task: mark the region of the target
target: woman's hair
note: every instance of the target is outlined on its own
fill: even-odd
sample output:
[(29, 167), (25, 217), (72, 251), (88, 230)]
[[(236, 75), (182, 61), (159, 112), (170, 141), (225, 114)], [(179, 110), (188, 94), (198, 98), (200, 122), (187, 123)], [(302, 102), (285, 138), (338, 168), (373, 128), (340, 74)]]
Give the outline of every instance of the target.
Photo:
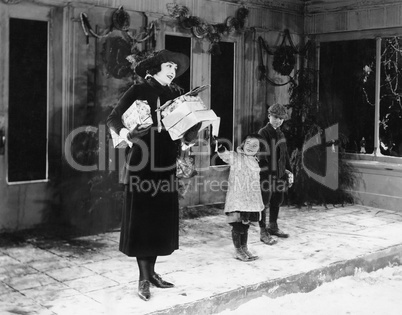
[(159, 64), (152, 65), (152, 67), (151, 67), (146, 70), (147, 74), (152, 75), (152, 76), (161, 71), (162, 69), (161, 65), (163, 64), (161, 63), (157, 63)]
[(244, 149), (244, 145), (247, 139), (253, 138), (258, 140), (259, 142), (259, 148), (258, 152), (260, 152), (262, 148), (262, 144), (264, 140), (264, 138), (260, 135), (256, 133), (253, 133), (249, 134), (244, 138), (239, 147), (243, 150)]

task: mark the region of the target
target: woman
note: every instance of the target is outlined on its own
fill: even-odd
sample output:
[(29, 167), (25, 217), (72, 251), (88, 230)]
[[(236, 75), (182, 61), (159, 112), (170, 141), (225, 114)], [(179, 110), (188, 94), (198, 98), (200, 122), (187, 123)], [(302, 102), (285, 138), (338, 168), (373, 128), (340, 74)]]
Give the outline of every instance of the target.
[[(175, 183), (175, 165), (180, 143), (171, 139), (167, 131), (162, 128), (156, 109), (166, 102), (175, 98), (181, 94), (179, 88), (172, 83), (173, 79), (184, 73), (189, 67), (189, 58), (183, 54), (162, 50), (151, 57), (139, 63), (135, 69), (136, 73), (145, 79), (142, 83), (133, 85), (122, 97), (107, 119), (108, 127), (124, 138), (129, 145), (126, 150), (126, 164), (123, 171), (123, 181), (125, 188), (122, 223), (119, 250), (128, 256), (136, 258), (139, 269), (139, 279), (138, 294), (141, 299), (148, 301), (151, 296), (149, 288), (151, 284), (160, 288), (169, 288), (175, 285), (162, 279), (155, 271), (155, 263), (158, 256), (169, 255), (178, 248), (179, 214), (178, 194)], [(145, 128), (139, 127), (130, 132), (122, 123), (121, 116), (135, 100), (147, 101), (151, 109), (153, 124)]]

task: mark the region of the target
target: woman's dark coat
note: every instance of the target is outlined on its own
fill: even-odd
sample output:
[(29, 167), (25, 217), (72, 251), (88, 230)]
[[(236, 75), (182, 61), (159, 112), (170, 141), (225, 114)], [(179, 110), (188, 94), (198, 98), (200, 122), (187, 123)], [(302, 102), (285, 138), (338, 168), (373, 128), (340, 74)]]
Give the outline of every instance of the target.
[(155, 79), (150, 78), (143, 83), (133, 85), (122, 97), (107, 119), (107, 126), (118, 134), (123, 126), (121, 116), (135, 100), (146, 100), (151, 108), (153, 125), (149, 133), (135, 141), (132, 148), (126, 148), (126, 159), (127, 163), (123, 170), (122, 180), (125, 185), (125, 189), (121, 233), (119, 250), (127, 255), (139, 257), (168, 255), (178, 248), (178, 242), (179, 208), (175, 174), (176, 170), (176, 159), (180, 142), (172, 140), (165, 129), (158, 133), (157, 124), (158, 126), (156, 111), (158, 97), (160, 101), (160, 105), (180, 95), (179, 91), (159, 84)]

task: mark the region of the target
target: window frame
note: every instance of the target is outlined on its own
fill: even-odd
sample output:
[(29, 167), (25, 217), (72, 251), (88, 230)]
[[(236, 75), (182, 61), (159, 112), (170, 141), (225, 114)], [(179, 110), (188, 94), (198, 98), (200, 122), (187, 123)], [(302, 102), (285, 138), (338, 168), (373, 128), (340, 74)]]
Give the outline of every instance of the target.
[[(179, 31), (171, 26), (162, 19), (162, 23), (167, 23), (163, 26), (164, 31), (158, 34), (157, 46), (156, 49), (164, 49), (165, 45), (165, 36), (170, 36), (191, 37), (191, 59), (190, 86), (194, 87), (202, 85), (207, 85), (211, 83), (211, 56), (208, 51), (210, 47), (210, 42), (205, 39), (200, 40), (193, 37), (190, 32), (183, 31)], [(233, 80), (233, 114), (232, 118), (233, 122), (232, 139), (233, 147), (236, 147), (241, 141), (245, 127), (241, 123), (241, 119), (244, 113), (247, 109), (241, 106), (245, 94), (241, 79), (244, 75), (244, 36), (235, 36), (229, 35), (221, 39), (221, 42), (228, 42), (233, 43), (234, 47)], [(202, 92), (203, 100), (207, 108), (211, 109), (211, 95), (210, 88)], [(209, 157), (206, 166), (204, 162), (200, 166), (201, 169), (211, 168), (212, 169), (227, 168), (227, 165), (211, 165)], [(209, 142), (209, 127), (208, 130), (201, 134), (201, 138)], [(199, 69), (203, 69), (203, 76), (197, 75)], [(202, 50), (202, 53), (196, 51), (195, 46)], [(209, 156), (211, 152), (207, 151), (204, 156)], [(205, 144), (209, 151), (211, 147)]]
[[(383, 155), (380, 151), (380, 101), (381, 69), (379, 65), (381, 62), (381, 46), (383, 38), (392, 37), (398, 37), (402, 36), (402, 27), (395, 28), (380, 30), (373, 30), (355, 31), (342, 33), (320, 34), (313, 37), (316, 43), (316, 57), (317, 55), (315, 67), (318, 74), (320, 71), (320, 44), (326, 42), (344, 41), (355, 40), (372, 39), (376, 40), (376, 54), (375, 61), (376, 59), (375, 86), (375, 105), (374, 128), (374, 150), (372, 154), (352, 153), (345, 153), (346, 159), (377, 161), (383, 163), (401, 163), (401, 157)], [(320, 84), (319, 78), (317, 78), (316, 87), (318, 92)], [(320, 96), (317, 92), (317, 100), (320, 101)]]
[[(6, 33), (5, 35), (6, 39), (6, 43), (4, 47), (7, 52), (5, 54), (7, 62), (9, 62), (9, 56), (8, 52), (10, 43), (9, 36), (9, 27), (10, 19), (19, 19), (39, 21), (46, 22), (48, 26), (47, 37), (47, 100), (46, 139), (46, 166), (45, 175), (43, 179), (28, 180), (10, 181), (8, 177), (8, 166), (6, 170), (6, 181), (7, 185), (12, 186), (24, 184), (28, 184), (45, 183), (49, 182), (49, 125), (49, 119), (51, 112), (50, 104), (52, 104), (52, 93), (49, 92), (53, 89), (53, 81), (51, 77), (52, 52), (53, 54), (52, 46), (50, 42), (52, 22), (51, 24), (52, 9), (49, 7), (41, 7), (28, 5), (26, 6), (10, 6), (8, 11)], [(4, 76), (6, 81), (6, 85), (5, 89), (7, 92), (9, 88), (9, 67), (7, 66), (4, 72)], [(8, 148), (7, 141), (6, 139), (5, 151), (5, 160), (7, 166), (8, 164)], [(6, 122), (6, 138), (7, 140), (8, 126), (8, 116)], [(7, 93), (7, 107), (9, 106), (8, 95), (8, 91)]]

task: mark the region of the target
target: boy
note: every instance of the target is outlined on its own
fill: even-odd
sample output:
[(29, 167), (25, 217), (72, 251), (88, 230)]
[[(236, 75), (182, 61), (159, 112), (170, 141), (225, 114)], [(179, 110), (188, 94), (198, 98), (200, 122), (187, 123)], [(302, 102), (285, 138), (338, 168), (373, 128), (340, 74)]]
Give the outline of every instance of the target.
[[(285, 190), (288, 182), (289, 188), (293, 183), (293, 175), (290, 170), (291, 169), (285, 136), (280, 128), (287, 116), (286, 108), (280, 104), (274, 104), (268, 108), (268, 116), (269, 122), (257, 132), (265, 139), (264, 143), (263, 154), (260, 160), (261, 174), (261, 184), (263, 201), (265, 206), (262, 216), (261, 221), (259, 221), (260, 231), (260, 240), (267, 245), (272, 245), (277, 242), (270, 236), (273, 235), (286, 239), (289, 235), (279, 229), (277, 222), (280, 206), (283, 202)], [(267, 229), (266, 220), (266, 213), (268, 208), (269, 210), (269, 224)]]

